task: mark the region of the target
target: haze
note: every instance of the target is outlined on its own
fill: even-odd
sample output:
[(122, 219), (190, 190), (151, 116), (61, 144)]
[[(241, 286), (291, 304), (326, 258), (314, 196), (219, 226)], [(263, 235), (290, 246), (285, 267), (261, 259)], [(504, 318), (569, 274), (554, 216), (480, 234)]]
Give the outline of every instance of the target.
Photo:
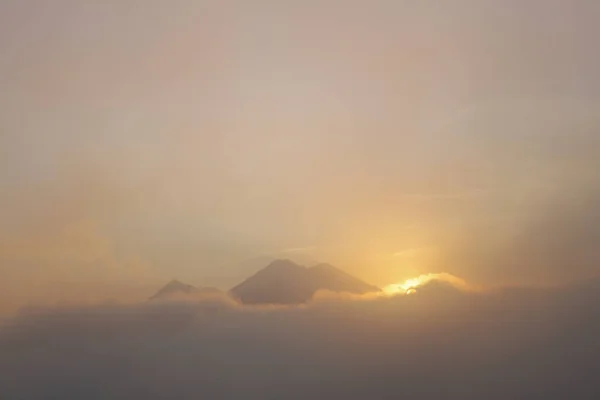
[[(0, 398), (15, 399), (388, 399), (598, 399), (600, 258), (600, 2), (593, 0), (421, 0), (323, 1), (2, 0), (0, 10)], [(181, 297), (148, 301), (150, 296), (172, 292)]]
[(2, 303), (7, 310), (36, 298), (39, 302), (122, 296), (174, 277), (227, 288), (264, 264), (247, 261), (281, 257), (331, 262), (374, 284), (385, 285), (424, 273), (447, 272), (482, 284), (553, 283), (594, 275), (597, 268), (598, 209), (599, 101), (598, 5), (593, 1), (492, 1), (257, 2), (151, 1), (140, 2), (2, 1), (0, 16), (1, 152), (0, 180), (2, 195), (0, 244)]

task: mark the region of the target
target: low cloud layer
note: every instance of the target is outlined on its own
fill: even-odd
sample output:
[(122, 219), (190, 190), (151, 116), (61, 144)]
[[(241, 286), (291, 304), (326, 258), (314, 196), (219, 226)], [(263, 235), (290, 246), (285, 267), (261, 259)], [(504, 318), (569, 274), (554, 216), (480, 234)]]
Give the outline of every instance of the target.
[(600, 395), (596, 376), (600, 366), (600, 317), (597, 312), (600, 301), (600, 281), (553, 289), (508, 289), (491, 292), (463, 292), (443, 282), (431, 281), (413, 295), (362, 299), (325, 296), (306, 306), (265, 308), (240, 306), (233, 302), (213, 297), (194, 302), (171, 302), (22, 311), (0, 331), (0, 392), (7, 399), (207, 399), (514, 399), (590, 399)]

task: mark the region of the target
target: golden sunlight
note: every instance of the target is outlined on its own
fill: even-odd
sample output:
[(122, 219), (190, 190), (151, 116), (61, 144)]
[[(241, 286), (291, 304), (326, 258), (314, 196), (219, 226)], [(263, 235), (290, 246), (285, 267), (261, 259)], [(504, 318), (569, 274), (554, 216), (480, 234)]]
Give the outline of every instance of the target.
[(403, 282), (389, 285), (383, 288), (383, 294), (387, 296), (406, 295), (416, 294), (417, 288), (433, 280), (445, 281), (457, 287), (465, 289), (467, 288), (467, 284), (461, 279), (446, 273), (431, 273), (429, 274), (421, 275), (417, 277), (408, 279)]
[(428, 275), (423, 275), (416, 278), (412, 278), (407, 280), (402, 283), (392, 284), (387, 286), (383, 288), (383, 292), (385, 295), (392, 296), (403, 294), (407, 294), (406, 295), (414, 293), (416, 288), (425, 282), (422, 278)]

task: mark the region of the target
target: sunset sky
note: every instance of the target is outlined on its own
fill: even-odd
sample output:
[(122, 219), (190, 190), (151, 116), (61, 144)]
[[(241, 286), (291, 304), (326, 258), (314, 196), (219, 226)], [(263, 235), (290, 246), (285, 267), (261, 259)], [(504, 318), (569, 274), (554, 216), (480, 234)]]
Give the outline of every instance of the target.
[(449, 273), (479, 285), (548, 284), (584, 279), (600, 273), (600, 23), (600, 2), (594, 0), (310, 1), (205, 1), (189, 0), (71, 1), (3, 0), (0, 11), (0, 313), (31, 302), (144, 297), (172, 278), (228, 289), (275, 258), (289, 258), (305, 264), (327, 261), (375, 285), (383, 286), (426, 273)]

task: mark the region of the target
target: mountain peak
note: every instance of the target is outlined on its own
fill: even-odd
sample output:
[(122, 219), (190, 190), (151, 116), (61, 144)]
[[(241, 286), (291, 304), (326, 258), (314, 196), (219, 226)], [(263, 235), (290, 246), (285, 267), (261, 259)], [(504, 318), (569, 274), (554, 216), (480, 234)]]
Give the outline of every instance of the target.
[(237, 286), (231, 289), (231, 294), (243, 303), (250, 304), (296, 304), (308, 302), (318, 290), (327, 290), (335, 292), (346, 292), (360, 294), (379, 291), (377, 287), (370, 285), (351, 275), (329, 264), (323, 263), (310, 268), (299, 265), (287, 259), (274, 261)]
[(199, 288), (192, 285), (186, 284), (178, 280), (174, 279), (168, 283), (163, 287), (154, 295), (149, 299), (151, 300), (172, 298), (178, 296), (185, 296), (196, 295), (213, 294), (211, 295), (222, 293), (222, 291), (217, 288), (209, 287), (205, 287)]
[(165, 287), (184, 287), (191, 286), (186, 284), (176, 279), (174, 279), (165, 285)]
[(292, 270), (305, 269), (307, 269), (306, 268), (300, 265), (299, 265), (288, 259), (278, 259), (273, 261), (262, 270), (263, 271), (282, 269)]

